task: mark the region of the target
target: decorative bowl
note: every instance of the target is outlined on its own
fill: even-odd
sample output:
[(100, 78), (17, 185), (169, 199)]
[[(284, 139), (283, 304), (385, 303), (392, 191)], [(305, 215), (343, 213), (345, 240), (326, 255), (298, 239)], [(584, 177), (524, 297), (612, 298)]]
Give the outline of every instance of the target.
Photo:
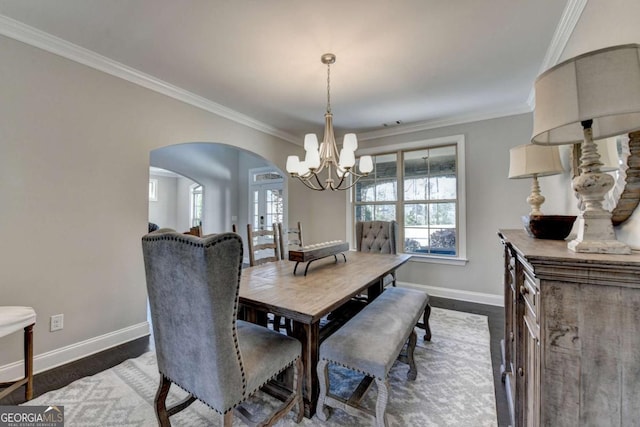
[(530, 236), (540, 239), (563, 240), (568, 236), (572, 229), (574, 223), (577, 217), (575, 216), (549, 215), (527, 215), (522, 217), (524, 227)]

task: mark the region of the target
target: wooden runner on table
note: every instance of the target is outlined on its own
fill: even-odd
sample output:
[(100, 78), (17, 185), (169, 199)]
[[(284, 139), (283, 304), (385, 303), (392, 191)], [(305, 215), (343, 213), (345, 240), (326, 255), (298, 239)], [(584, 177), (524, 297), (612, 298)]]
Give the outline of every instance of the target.
[(336, 262), (338, 261), (337, 254), (342, 254), (345, 262), (347, 261), (344, 252), (349, 250), (349, 245), (347, 242), (335, 241), (321, 243), (305, 246), (299, 250), (289, 250), (289, 261), (297, 261), (293, 273), (295, 275), (297, 270), (298, 264), (302, 262), (307, 262), (304, 273), (306, 277), (309, 266), (312, 262), (330, 256), (334, 256)]

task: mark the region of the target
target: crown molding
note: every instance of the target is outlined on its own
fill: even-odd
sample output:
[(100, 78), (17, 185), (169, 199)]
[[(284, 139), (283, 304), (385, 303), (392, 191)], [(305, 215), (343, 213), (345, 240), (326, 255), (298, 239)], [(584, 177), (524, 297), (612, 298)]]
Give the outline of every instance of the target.
[[(125, 80), (251, 128), (282, 139), (297, 145), (301, 145), (300, 138), (202, 97), (135, 69), (15, 20), (0, 14), (0, 34)], [(535, 94), (532, 86), (526, 106), (519, 105), (496, 111), (450, 117), (438, 120), (424, 121), (392, 128), (360, 133), (357, 139), (366, 140), (405, 134), (449, 126), (531, 112), (535, 104)], [(556, 64), (569, 39), (588, 0), (569, 0), (557, 27), (541, 67), (541, 72)]]
[(168, 83), (150, 75), (52, 35), (0, 14), (0, 34), (103, 72), (125, 80), (230, 120), (251, 128), (293, 143), (298, 143), (298, 138), (292, 135), (200, 96)]
[(389, 129), (383, 129), (362, 133), (358, 133), (358, 140), (362, 141), (411, 133), (462, 124), (505, 117), (527, 113), (532, 111), (529, 106), (520, 104), (514, 106), (492, 111), (449, 117), (438, 120), (432, 120), (414, 123), (400, 126)]
[[(564, 10), (562, 15), (542, 63), (538, 74), (541, 74), (548, 69), (557, 64), (567, 44), (588, 1), (589, 0), (569, 0)], [(532, 86), (527, 103), (533, 111), (535, 105), (535, 90)]]

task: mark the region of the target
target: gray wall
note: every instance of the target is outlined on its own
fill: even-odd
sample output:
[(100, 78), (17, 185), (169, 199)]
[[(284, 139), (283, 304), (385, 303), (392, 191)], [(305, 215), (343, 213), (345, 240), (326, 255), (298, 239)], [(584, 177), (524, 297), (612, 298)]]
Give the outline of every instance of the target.
[[(285, 153), (300, 150), (297, 146), (112, 76), (5, 37), (0, 37), (0, 51), (7, 60), (0, 63), (0, 199), (2, 203), (0, 227), (5, 242), (0, 250), (0, 296), (2, 305), (26, 305), (34, 307), (38, 316), (35, 332), (36, 370), (54, 366), (136, 337), (146, 333), (146, 293), (140, 239), (147, 230), (148, 206), (149, 153), (154, 149), (184, 142), (216, 141), (248, 150), (284, 168)], [(17, 334), (1, 340), (0, 367), (21, 359), (21, 337)], [(49, 332), (49, 316), (60, 313), (66, 317), (63, 331)], [(211, 230), (223, 228), (216, 222)]]
[[(528, 113), (509, 117), (464, 124), (366, 142), (368, 146), (381, 146), (461, 134), (465, 136), (467, 230), (467, 264), (462, 266), (412, 261), (399, 270), (398, 279), (406, 284), (439, 288), (429, 290), (433, 295), (452, 296), (463, 299), (471, 299), (491, 303), (500, 303), (502, 296), (502, 261), (501, 248), (496, 232), (501, 228), (521, 228), (521, 216), (527, 214), (530, 208), (525, 199), (530, 192), (531, 180), (511, 180), (507, 179), (509, 164), (509, 149), (517, 145), (527, 143), (531, 137), (532, 125), (532, 114)], [(545, 203), (543, 210), (548, 213), (555, 213), (555, 207)], [(543, 190), (550, 187), (546, 178), (540, 180)]]
[[(0, 53), (11, 61), (0, 61), (0, 199), (2, 203), (0, 227), (4, 242), (0, 251), (0, 296), (2, 305), (32, 305), (39, 314), (35, 334), (36, 370), (60, 364), (143, 334), (146, 323), (146, 293), (140, 239), (147, 229), (149, 203), (147, 196), (150, 152), (158, 148), (199, 141), (222, 143), (251, 152), (284, 170), (286, 154), (302, 154), (302, 148), (122, 80), (5, 37), (0, 37)], [(399, 280), (419, 286), (432, 286), (470, 296), (501, 298), (501, 254), (496, 232), (498, 228), (520, 228), (520, 216), (529, 211), (525, 200), (530, 188), (529, 180), (507, 180), (508, 148), (530, 140), (532, 121), (531, 113), (498, 119), (454, 126), (372, 141), (361, 141), (363, 147), (460, 134), (466, 137), (468, 245), (468, 264), (463, 267), (411, 262), (400, 271)], [(607, 2), (589, 2), (565, 53), (569, 56), (607, 44), (640, 40), (635, 19), (640, 11), (637, 2), (611, 0)], [(313, 192), (296, 182), (289, 182), (289, 222), (302, 220), (308, 242), (347, 239), (347, 199), (345, 193)], [(246, 197), (240, 196), (235, 204), (232, 193), (246, 186), (240, 173), (236, 186), (212, 196), (222, 215), (205, 224), (206, 232), (228, 230), (235, 211), (239, 224), (246, 223)], [(547, 213), (565, 213), (575, 206), (566, 175), (541, 179), (542, 190), (548, 200), (542, 208)], [(21, 336), (3, 337), (0, 368), (21, 358)], [(47, 329), (50, 315), (65, 314), (65, 329), (52, 333)], [(639, 234), (639, 213), (619, 233), (629, 239)], [(238, 156), (235, 164), (252, 163)], [(227, 175), (219, 179), (234, 181)]]

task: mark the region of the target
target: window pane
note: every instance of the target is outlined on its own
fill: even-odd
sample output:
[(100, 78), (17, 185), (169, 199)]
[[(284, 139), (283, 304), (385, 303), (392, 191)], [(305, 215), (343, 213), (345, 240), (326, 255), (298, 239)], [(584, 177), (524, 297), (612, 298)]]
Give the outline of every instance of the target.
[(366, 177), (359, 180), (355, 187), (355, 202), (395, 201), (398, 200), (397, 189), (397, 154), (388, 154), (384, 155), (373, 156), (374, 170)]
[(440, 147), (429, 150), (428, 164), (429, 182), (429, 187), (430, 199), (456, 199), (456, 148), (453, 146), (447, 146), (445, 147)]
[(429, 180), (429, 199), (433, 200), (452, 199), (456, 199), (456, 186), (457, 184), (455, 176), (452, 177), (448, 176), (442, 176), (434, 177), (432, 176)]
[(253, 179), (254, 183), (266, 183), (270, 181), (282, 181), (284, 177), (280, 174), (274, 171), (265, 171), (267, 172), (254, 173), (253, 175)]
[(381, 221), (389, 221), (396, 220), (396, 212), (395, 205), (375, 205), (375, 216), (374, 220)]
[(428, 228), (424, 227), (405, 227), (405, 252), (412, 253), (428, 253), (429, 243), (429, 232)]
[(386, 204), (384, 205), (358, 205), (355, 209), (355, 213), (356, 221), (372, 221), (376, 220), (381, 221), (387, 221), (396, 220), (396, 209), (395, 205), (391, 204), (391, 205)]
[(387, 179), (377, 183), (375, 190), (376, 201), (393, 201), (397, 200), (397, 192), (396, 179), (390, 180)]
[(357, 205), (355, 211), (355, 220), (358, 221), (372, 221), (374, 217), (374, 212), (373, 205)]
[(436, 148), (406, 152), (404, 158), (404, 196), (406, 201), (421, 200), (429, 200), (456, 199), (456, 149), (453, 145)]
[(448, 228), (446, 229), (440, 229), (432, 230), (430, 237), (430, 253), (445, 255), (456, 255), (456, 230), (453, 228)]
[(405, 178), (404, 183), (404, 193), (406, 201), (423, 200), (428, 200), (428, 178), (423, 176), (421, 177)]
[(428, 223), (428, 211), (427, 204), (406, 204), (405, 207), (405, 216), (404, 221), (405, 227), (416, 226), (426, 226)]
[(267, 189), (265, 193), (266, 199), (266, 210), (265, 229), (272, 229), (274, 222), (282, 222), (283, 203), (282, 190), (278, 189)]
[(375, 193), (375, 177), (369, 178), (368, 176), (367, 178), (363, 178), (356, 184), (355, 189), (355, 198), (357, 202), (368, 202), (375, 201), (374, 195)]
[(429, 226), (446, 226), (455, 227), (456, 223), (456, 208), (455, 203), (434, 203), (429, 205)]

